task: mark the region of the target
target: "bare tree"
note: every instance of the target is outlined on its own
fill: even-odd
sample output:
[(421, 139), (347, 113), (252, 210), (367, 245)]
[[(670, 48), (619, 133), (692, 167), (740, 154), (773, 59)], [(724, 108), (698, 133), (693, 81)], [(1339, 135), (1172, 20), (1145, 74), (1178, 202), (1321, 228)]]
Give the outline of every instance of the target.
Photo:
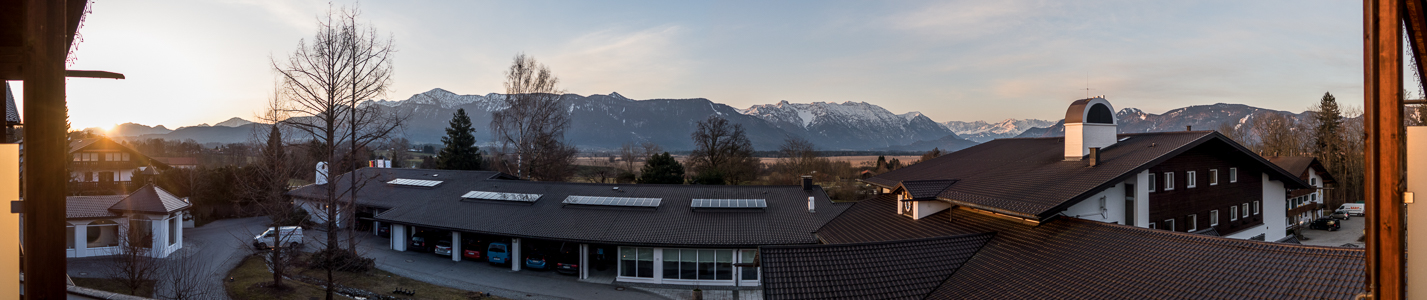
[(577, 150), (563, 141), (563, 135), (571, 123), (566, 111), (567, 106), (561, 101), (564, 91), (558, 88), (559, 80), (548, 67), (523, 53), (516, 56), (506, 75), (504, 104), (508, 108), (492, 113), (491, 132), (501, 145), (499, 152), (514, 158), (502, 157), (499, 169), (511, 172), (522, 178), (546, 181), (563, 181), (573, 174), (572, 164)]
[[(268, 104), (268, 110), (258, 119), (272, 124), (266, 133), (256, 129), (252, 137), (252, 143), (262, 143), (257, 162), (249, 168), (251, 173), (237, 182), (246, 196), (255, 200), (257, 208), (271, 220), (271, 226), (275, 227), (300, 225), (307, 218), (307, 213), (294, 205), (286, 195), (290, 185), (289, 180), (300, 175), (302, 169), (295, 164), (287, 149), (287, 141), (282, 134), (287, 125), (282, 122), (288, 118), (282, 103), (276, 96)], [(268, 258), (268, 263), (273, 275), (272, 288), (284, 288), (283, 279), (298, 253), (298, 249), (290, 249), (286, 247), (273, 247), (271, 251), (259, 252)], [(274, 233), (274, 241), (283, 241), (291, 238), (283, 236), (291, 233), (278, 230)], [(259, 233), (249, 233), (253, 236)]]
[(163, 261), (152, 256), (152, 245), (154, 236), (149, 228), (148, 220), (133, 219), (118, 229), (123, 232), (116, 232), (118, 244), (105, 259), (103, 273), (106, 278), (118, 283), (127, 290), (129, 295), (137, 295), (139, 289), (146, 285), (153, 285), (161, 269)]
[(210, 272), (210, 262), (203, 260), (181, 251), (171, 254), (169, 258), (164, 259), (158, 271), (160, 280), (156, 283), (155, 290), (156, 298), (176, 300), (201, 299), (209, 299), (216, 298), (218, 294), (222, 293), (221, 285), (214, 281)]
[[(310, 44), (304, 39), (284, 64), (273, 60), (272, 65), (282, 80), (280, 87), (282, 99), (287, 101), (285, 112), (295, 115), (283, 122), (312, 137), (317, 156), (330, 163), (329, 175), (353, 172), (365, 158), (358, 155), (369, 144), (385, 137), (399, 128), (403, 120), (401, 116), (384, 111), (377, 105), (363, 105), (363, 101), (371, 99), (384, 93), (391, 82), (393, 43), (390, 39), (381, 39), (372, 26), (358, 22), (359, 10), (353, 9), (330, 10), (318, 19), (318, 29)], [(339, 191), (337, 182), (327, 183), (321, 203), (326, 217), (327, 236), (324, 246), (326, 252), (344, 251), (355, 254), (356, 244), (355, 233), (346, 231), (348, 249), (342, 249), (339, 238), (344, 230), (350, 230), (354, 221), (356, 193), (364, 179), (348, 176), (350, 183)], [(333, 299), (333, 285), (327, 286), (327, 299)], [(333, 279), (332, 268), (327, 268), (328, 283)], [(350, 257), (330, 253), (329, 257)]]
[(726, 120), (716, 115), (710, 115), (707, 119), (697, 122), (695, 131), (691, 135), (696, 148), (690, 154), (688, 164), (697, 175), (694, 183), (705, 184), (739, 184), (753, 179), (756, 174), (760, 162), (752, 156), (754, 150), (741, 125), (731, 124)]
[(1303, 146), (1298, 123), (1290, 116), (1283, 113), (1269, 112), (1254, 119), (1253, 131), (1259, 138), (1260, 149), (1256, 149), (1263, 155), (1268, 156), (1293, 156), (1302, 154)]

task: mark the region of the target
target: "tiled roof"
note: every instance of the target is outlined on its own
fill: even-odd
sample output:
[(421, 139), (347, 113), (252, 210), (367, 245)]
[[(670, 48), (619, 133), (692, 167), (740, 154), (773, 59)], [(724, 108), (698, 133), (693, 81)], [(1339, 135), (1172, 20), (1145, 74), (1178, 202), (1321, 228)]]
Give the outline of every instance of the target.
[(190, 204), (162, 189), (157, 187), (152, 184), (147, 184), (125, 197), (120, 201), (112, 205), (109, 209), (120, 211), (130, 211), (148, 213), (164, 214), (187, 208)]
[(933, 198), (937, 196), (958, 180), (907, 180), (901, 182), (901, 186), (907, 190), (911, 195), (913, 199), (918, 199)]
[(83, 218), (97, 218), (116, 217), (121, 215), (109, 210), (113, 205), (124, 199), (125, 195), (105, 195), (103, 196), (70, 196), (66, 197), (66, 218), (70, 219)]
[(69, 152), (74, 152), (89, 146), (101, 140), (101, 138), (83, 138), (79, 139), (71, 140), (69, 144), (70, 148)]
[(1287, 173), (1213, 130), (1126, 134), (1118, 135), (1122, 141), (1101, 150), (1099, 163), (1093, 168), (1084, 161), (1065, 161), (1063, 149), (1064, 143), (1062, 137), (998, 139), (863, 180), (885, 188), (893, 188), (907, 181), (941, 180), (958, 180), (939, 193), (937, 198), (961, 205), (1029, 218), (1043, 220), (1088, 197), (1125, 180), (1141, 171), (1200, 145), (1210, 145), (1235, 149), (1224, 153), (1239, 160), (1260, 163), (1274, 179), (1284, 181), (1286, 188), (1306, 187), (1307, 183), (1295, 174)]
[[(502, 176), (495, 172), (375, 168), (363, 168), (354, 173), (365, 183), (357, 194), (359, 204), (390, 209), (374, 217), (379, 221), (441, 229), (512, 236), (573, 241), (603, 242), (636, 245), (652, 245), (752, 247), (762, 245), (811, 244), (818, 242), (812, 232), (847, 208), (851, 204), (832, 204), (821, 188), (805, 191), (799, 186), (727, 186), (628, 184), (589, 184), (489, 179)], [(562, 201), (571, 196), (642, 198), (661, 198), (657, 208), (630, 208), (566, 205)], [(766, 199), (767, 208), (752, 210), (720, 211), (694, 210), (690, 204), (695, 199)], [(501, 201), (462, 200), (462, 196), (471, 191), (534, 194), (543, 196), (532, 204), (512, 204)], [(411, 179), (442, 180), (442, 184), (427, 188), (403, 187), (384, 183), (397, 178)], [(325, 186), (308, 185), (290, 193), (311, 199), (323, 195)], [(348, 185), (347, 174), (332, 181), (339, 189)], [(816, 199), (815, 212), (810, 213), (807, 206), (810, 195)]]
[(1307, 156), (1287, 156), (1283, 157), (1267, 157), (1265, 158), (1286, 171), (1299, 176), (1307, 176), (1307, 172), (1310, 167), (1316, 167), (1320, 169), (1319, 176), (1323, 178), (1327, 182), (1333, 182), (1335, 181), (1322, 165), (1315, 157)]
[(905, 241), (811, 246), (766, 246), (759, 249), (765, 299), (919, 299), (935, 289), (975, 254), (993, 237), (994, 233), (986, 233)]
[(5, 121), (12, 124), (16, 124), (21, 123), (20, 115), (9, 83), (5, 81)]
[[(945, 299), (1203, 299), (1211, 298), (1347, 299), (1362, 291), (1364, 279), (1363, 250), (1230, 239), (1096, 222), (1060, 216), (1038, 224), (963, 208), (947, 210), (916, 220), (893, 214), (895, 198), (885, 195), (857, 203), (817, 232), (824, 242), (833, 244), (890, 241), (995, 232), (995, 237), (926, 298)], [(765, 286), (765, 294), (775, 294), (781, 291), (768, 291)]]

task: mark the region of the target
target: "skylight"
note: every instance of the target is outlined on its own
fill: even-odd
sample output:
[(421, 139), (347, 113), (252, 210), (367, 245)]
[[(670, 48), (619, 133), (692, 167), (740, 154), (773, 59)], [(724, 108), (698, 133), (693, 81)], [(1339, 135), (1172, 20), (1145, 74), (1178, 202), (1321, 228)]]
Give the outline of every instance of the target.
[(766, 208), (767, 204), (765, 199), (694, 199), (691, 203), (691, 208)]
[(421, 187), (434, 187), (442, 183), (444, 181), (431, 180), (411, 179), (407, 179), (399, 178), (387, 182), (387, 184), (404, 186)]
[(488, 200), (502, 201), (525, 202), (535, 202), (543, 195), (539, 194), (505, 193), (501, 192), (478, 191), (470, 191), (461, 197), (465, 199)]
[(662, 198), (641, 198), (619, 197), (611, 197), (581, 196), (573, 195), (568, 197), (561, 203), (566, 204), (605, 206), (642, 207), (658, 207), (661, 202)]

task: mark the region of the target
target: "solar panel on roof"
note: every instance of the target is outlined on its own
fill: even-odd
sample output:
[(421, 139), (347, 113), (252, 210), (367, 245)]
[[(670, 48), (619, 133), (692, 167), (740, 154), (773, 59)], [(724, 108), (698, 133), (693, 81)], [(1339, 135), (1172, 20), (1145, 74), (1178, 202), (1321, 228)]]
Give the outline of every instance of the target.
[(462, 196), (462, 198), (467, 199), (489, 200), (502, 201), (527, 202), (536, 202), (543, 194), (504, 193), (502, 192), (476, 191), (471, 191)]
[(643, 198), (621, 197), (611, 197), (581, 196), (573, 195), (568, 197), (561, 203), (566, 204), (610, 206), (643, 207), (658, 207), (663, 198)]
[(766, 208), (767, 206), (766, 199), (694, 199), (691, 203), (691, 208)]
[(444, 181), (431, 180), (411, 179), (407, 179), (399, 178), (387, 182), (387, 184), (407, 186), (422, 187), (433, 187), (439, 185)]

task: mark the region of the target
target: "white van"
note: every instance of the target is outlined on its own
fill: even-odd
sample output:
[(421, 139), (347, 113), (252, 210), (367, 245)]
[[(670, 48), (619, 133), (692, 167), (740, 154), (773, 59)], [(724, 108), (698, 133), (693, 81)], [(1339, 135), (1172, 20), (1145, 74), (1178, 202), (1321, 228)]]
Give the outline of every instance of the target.
[(1365, 209), (1365, 203), (1346, 203), (1337, 208), (1337, 211), (1345, 211), (1351, 215), (1356, 215), (1363, 216)]
[[(280, 246), (286, 246), (294, 248), (300, 248), (303, 240), (303, 235), (302, 228), (297, 226), (284, 226), (286, 227), (275, 228), (271, 227), (261, 234), (257, 235), (254, 239), (253, 244), (255, 249), (261, 250), (269, 248), (275, 245)], [(275, 243), (274, 240), (279, 235), (281, 235), (282, 243)]]

